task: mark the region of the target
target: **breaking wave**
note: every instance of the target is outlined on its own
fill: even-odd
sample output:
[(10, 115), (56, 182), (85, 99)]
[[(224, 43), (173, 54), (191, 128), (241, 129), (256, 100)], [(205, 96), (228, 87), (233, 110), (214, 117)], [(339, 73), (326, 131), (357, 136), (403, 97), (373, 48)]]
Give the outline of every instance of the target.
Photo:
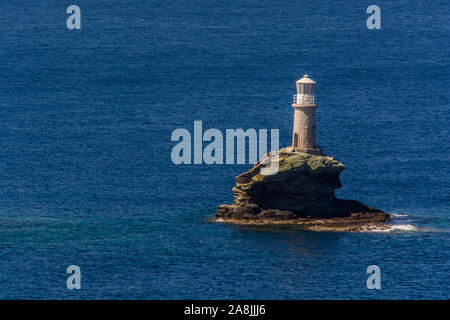
[(405, 214), (391, 214), (390, 213), (391, 217), (396, 217), (394, 218), (399, 217), (406, 217), (409, 215)]
[(392, 224), (390, 225), (384, 225), (380, 226), (374, 225), (369, 225), (365, 227), (363, 231), (366, 232), (381, 232), (385, 233), (396, 232), (400, 233), (407, 232), (417, 232), (421, 230), (417, 227), (413, 225), (409, 224)]
[(396, 231), (396, 230), (400, 231), (404, 231), (409, 232), (419, 231), (419, 228), (410, 224), (398, 224), (396, 225), (392, 225), (388, 226), (391, 228), (387, 231), (389, 232), (392, 231)]

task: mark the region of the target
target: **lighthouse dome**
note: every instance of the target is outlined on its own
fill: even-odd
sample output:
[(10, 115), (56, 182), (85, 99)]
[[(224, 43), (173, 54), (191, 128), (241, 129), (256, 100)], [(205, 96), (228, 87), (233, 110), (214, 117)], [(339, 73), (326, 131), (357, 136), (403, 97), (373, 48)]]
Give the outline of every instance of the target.
[(317, 83), (314, 80), (310, 79), (308, 75), (306, 73), (302, 78), (296, 81), (296, 83), (313, 84)]

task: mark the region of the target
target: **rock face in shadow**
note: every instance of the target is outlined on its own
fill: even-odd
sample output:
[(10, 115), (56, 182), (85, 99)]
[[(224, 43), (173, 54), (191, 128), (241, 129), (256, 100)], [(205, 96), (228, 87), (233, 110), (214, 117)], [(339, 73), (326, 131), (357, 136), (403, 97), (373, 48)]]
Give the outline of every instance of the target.
[[(282, 149), (271, 156), (267, 156), (247, 172), (240, 175), (236, 178), (236, 185), (233, 189), (235, 202), (231, 205), (220, 205), (213, 219), (220, 221), (248, 224), (267, 223), (289, 223), (302, 224), (312, 231), (316, 221), (321, 220), (317, 230), (342, 231), (358, 231), (362, 228), (366, 228), (367, 223), (377, 223), (389, 221), (389, 214), (367, 206), (355, 200), (344, 200), (335, 198), (335, 189), (342, 187), (339, 177), (340, 173), (345, 169), (344, 165), (332, 157), (295, 152), (287, 152)], [(269, 168), (275, 169), (274, 174), (264, 175), (262, 171)], [(332, 223), (331, 227), (327, 229), (326, 225)], [(337, 225), (341, 226), (335, 230)]]

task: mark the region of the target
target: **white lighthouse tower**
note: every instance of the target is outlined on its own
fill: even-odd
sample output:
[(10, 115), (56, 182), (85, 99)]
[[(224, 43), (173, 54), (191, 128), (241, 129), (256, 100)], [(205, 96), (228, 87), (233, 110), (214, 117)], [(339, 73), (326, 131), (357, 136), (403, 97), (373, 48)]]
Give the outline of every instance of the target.
[(294, 121), (292, 147), (288, 149), (295, 152), (302, 152), (310, 154), (322, 154), (322, 150), (316, 145), (316, 110), (317, 106), (314, 95), (315, 86), (316, 82), (309, 78), (308, 75), (304, 75), (304, 77), (296, 82), (297, 92), (294, 96), (294, 100), (292, 106), (294, 109)]

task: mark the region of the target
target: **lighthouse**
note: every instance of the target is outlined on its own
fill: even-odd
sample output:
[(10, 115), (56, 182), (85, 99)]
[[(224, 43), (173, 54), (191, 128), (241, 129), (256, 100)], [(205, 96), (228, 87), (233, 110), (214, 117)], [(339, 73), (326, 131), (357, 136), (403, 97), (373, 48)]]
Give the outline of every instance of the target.
[(293, 131), (292, 146), (289, 151), (320, 155), (322, 151), (316, 144), (316, 110), (317, 106), (314, 95), (315, 86), (316, 82), (309, 78), (308, 75), (304, 75), (302, 79), (296, 81), (296, 86), (297, 92), (294, 96), (292, 107), (294, 108), (294, 122)]

